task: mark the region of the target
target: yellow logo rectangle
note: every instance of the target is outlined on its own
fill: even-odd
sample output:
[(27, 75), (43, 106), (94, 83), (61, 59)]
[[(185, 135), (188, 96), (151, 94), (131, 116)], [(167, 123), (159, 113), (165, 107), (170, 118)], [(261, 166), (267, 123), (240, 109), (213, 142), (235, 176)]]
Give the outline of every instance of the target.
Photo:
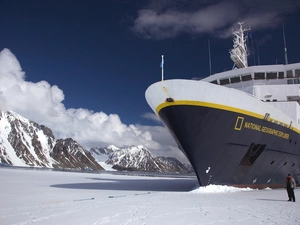
[(236, 121), (234, 129), (237, 130), (241, 130), (244, 122), (244, 117), (242, 117), (238, 116)]

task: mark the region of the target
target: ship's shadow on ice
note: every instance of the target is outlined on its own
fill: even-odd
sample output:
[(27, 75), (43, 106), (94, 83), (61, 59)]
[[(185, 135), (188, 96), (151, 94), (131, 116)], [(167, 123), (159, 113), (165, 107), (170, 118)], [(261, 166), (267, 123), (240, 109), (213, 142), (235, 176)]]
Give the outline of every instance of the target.
[(134, 179), (117, 179), (93, 178), (89, 178), (100, 182), (73, 183), (57, 184), (50, 185), (50, 187), (60, 188), (75, 189), (87, 189), (110, 190), (126, 190), (131, 191), (129, 190), (138, 191), (156, 191), (177, 192), (181, 192), (190, 191), (195, 189), (199, 187), (197, 179), (182, 179), (184, 178), (176, 179)]
[(287, 200), (277, 199), (258, 199), (256, 200), (267, 201), (278, 201), (289, 202)]

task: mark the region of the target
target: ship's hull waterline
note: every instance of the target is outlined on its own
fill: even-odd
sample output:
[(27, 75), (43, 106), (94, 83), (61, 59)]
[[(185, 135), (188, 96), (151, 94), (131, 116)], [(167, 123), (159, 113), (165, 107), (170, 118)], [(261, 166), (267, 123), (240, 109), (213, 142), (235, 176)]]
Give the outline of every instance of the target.
[(300, 137), (298, 128), (292, 126), (295, 122), (272, 106), (242, 92), (201, 81), (175, 80), (168, 80), (153, 84), (146, 90), (146, 99), (151, 107), (161, 119), (191, 163), (197, 175), (200, 185), (219, 184), (224, 184), (238, 186), (261, 187), (283, 187), (287, 173), (300, 174), (299, 164), (300, 160), (299, 147)]

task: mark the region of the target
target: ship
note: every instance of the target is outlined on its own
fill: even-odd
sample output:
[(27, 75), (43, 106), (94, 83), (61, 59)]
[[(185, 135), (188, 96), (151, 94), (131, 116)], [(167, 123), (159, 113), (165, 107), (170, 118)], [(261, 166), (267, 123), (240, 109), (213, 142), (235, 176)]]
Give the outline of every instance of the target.
[(300, 63), (288, 64), (286, 58), (286, 64), (248, 66), (248, 58), (247, 41), (249, 37), (250, 28), (246, 28), (240, 22), (238, 29), (233, 32), (233, 47), (229, 52), (234, 65), (232, 70), (222, 72), (210, 75), (200, 80), (172, 79), (163, 79), (149, 86), (145, 93), (146, 101), (165, 126), (193, 167), (200, 186), (215, 185), (228, 185), (240, 187), (261, 188), (279, 188), (284, 187), (287, 174), (291, 174), (299, 186), (300, 178)]

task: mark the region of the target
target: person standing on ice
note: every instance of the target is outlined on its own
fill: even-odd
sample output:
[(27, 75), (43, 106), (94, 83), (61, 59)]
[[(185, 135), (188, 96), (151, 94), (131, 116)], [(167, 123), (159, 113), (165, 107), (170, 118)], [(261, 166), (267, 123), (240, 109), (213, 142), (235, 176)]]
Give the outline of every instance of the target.
[(288, 201), (291, 201), (295, 202), (295, 199), (294, 188), (296, 188), (296, 183), (294, 179), (292, 178), (291, 174), (288, 174), (288, 175), (286, 179), (286, 187), (289, 199)]

